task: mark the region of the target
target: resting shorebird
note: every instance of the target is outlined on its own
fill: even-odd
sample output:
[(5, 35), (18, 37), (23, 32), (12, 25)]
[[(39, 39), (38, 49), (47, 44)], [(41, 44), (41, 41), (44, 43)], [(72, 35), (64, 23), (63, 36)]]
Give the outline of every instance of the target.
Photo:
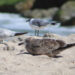
[[(33, 55), (46, 55), (50, 57), (57, 57), (55, 56), (64, 50), (70, 47), (75, 46), (75, 43), (71, 44), (67, 44), (63, 41), (62, 40), (48, 39), (37, 39), (31, 38), (27, 38), (25, 42), (26, 44), (26, 48), (29, 53)], [(19, 45), (23, 44), (24, 43), (20, 43)]]
[(17, 33), (19, 32), (12, 31), (8, 29), (0, 28), (0, 43), (3, 43), (3, 40), (5, 40), (10, 37), (16, 36), (24, 34), (28, 33), (27, 32), (21, 33)]
[(40, 30), (48, 26), (49, 25), (56, 25), (57, 24), (56, 21), (50, 21), (50, 22), (46, 20), (42, 19), (35, 19), (31, 18), (33, 19), (27, 19), (26, 22), (30, 22), (29, 23), (33, 30), (34, 28), (35, 32), (35, 36), (36, 34), (38, 37), (39, 33), (39, 29)]

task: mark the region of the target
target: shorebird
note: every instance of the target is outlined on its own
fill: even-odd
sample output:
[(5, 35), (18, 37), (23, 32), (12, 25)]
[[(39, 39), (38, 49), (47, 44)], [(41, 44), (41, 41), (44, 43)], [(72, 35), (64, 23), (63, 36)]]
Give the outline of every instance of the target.
[[(70, 44), (66, 44), (65, 42), (61, 40), (49, 39), (48, 38), (46, 39), (43, 38), (43, 39), (27, 38), (25, 41), (26, 45), (26, 48), (29, 53), (33, 55), (46, 55), (50, 57), (57, 57), (55, 56), (64, 50), (70, 47), (75, 46), (75, 43)], [(22, 43), (18, 44), (20, 45), (24, 44)]]
[(39, 36), (39, 30), (43, 29), (44, 28), (49, 25), (56, 25), (57, 24), (56, 21), (52, 21), (52, 19), (50, 22), (44, 19), (36, 19), (32, 18), (31, 20), (30, 18), (26, 20), (26, 22), (30, 22), (29, 23), (33, 30), (34, 28), (35, 32), (35, 35)]
[(16, 36), (24, 34), (28, 33), (27, 32), (21, 33), (17, 33), (19, 32), (12, 31), (8, 29), (0, 28), (0, 43), (3, 43), (3, 40), (5, 40), (10, 37)]

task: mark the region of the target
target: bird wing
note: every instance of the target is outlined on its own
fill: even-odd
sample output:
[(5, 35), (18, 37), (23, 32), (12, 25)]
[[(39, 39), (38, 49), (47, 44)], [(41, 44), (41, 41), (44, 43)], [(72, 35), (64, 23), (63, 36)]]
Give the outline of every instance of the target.
[(30, 43), (32, 43), (32, 47), (37, 48), (39, 48), (41, 46), (40, 43), (40, 39), (38, 40), (39, 39), (35, 39)]
[(52, 39), (42, 39), (41, 42), (41, 46), (42, 46), (49, 49), (54, 50), (59, 48), (60, 46), (56, 40)]
[(49, 39), (34, 39), (31, 43), (32, 47), (39, 48), (43, 49), (42, 48), (53, 50), (55, 50), (66, 46), (66, 43), (65, 42), (61, 40)]
[(51, 39), (34, 39), (31, 43), (30, 41), (30, 46), (31, 52), (29, 49), (29, 53), (30, 51), (33, 55), (33, 53), (36, 54), (45, 54), (50, 53), (55, 50), (59, 48), (60, 46), (55, 40)]
[(31, 42), (32, 46), (33, 47), (43, 49), (43, 48), (53, 50), (58, 49), (60, 46), (58, 42), (56, 40), (52, 39), (34, 39), (32, 43)]
[(32, 25), (35, 25), (41, 27), (41, 26), (45, 26), (49, 24), (50, 23), (39, 19), (36, 19), (32, 21)]

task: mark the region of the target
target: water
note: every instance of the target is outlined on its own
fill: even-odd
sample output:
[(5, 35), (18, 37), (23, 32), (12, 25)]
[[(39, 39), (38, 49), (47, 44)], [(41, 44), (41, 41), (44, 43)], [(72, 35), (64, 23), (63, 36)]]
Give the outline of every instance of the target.
[[(26, 18), (21, 17), (19, 14), (15, 14), (5, 13), (0, 13), (0, 28), (5, 28), (19, 32), (23, 32), (26, 31), (30, 33), (27, 35), (34, 35), (34, 31), (29, 25), (26, 21)], [(40, 31), (40, 35), (42, 35), (49, 32), (57, 34), (64, 35), (64, 36), (67, 35), (74, 34), (75, 32), (75, 27), (63, 27), (59, 26), (61, 27), (57, 26), (50, 26)]]

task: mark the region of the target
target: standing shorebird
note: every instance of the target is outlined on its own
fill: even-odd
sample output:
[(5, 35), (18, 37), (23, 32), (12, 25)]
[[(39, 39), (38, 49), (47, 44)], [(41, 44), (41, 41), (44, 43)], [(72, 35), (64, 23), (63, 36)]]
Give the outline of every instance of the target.
[[(69, 44), (68, 44), (61, 40), (49, 39), (37, 39), (30, 37), (31, 38), (27, 38), (26, 41), (25, 39), (25, 46), (28, 52), (33, 55), (46, 55), (50, 57), (56, 57), (57, 53), (58, 54), (64, 50), (73, 46), (75, 46), (75, 43)], [(20, 45), (24, 44), (24, 43), (20, 43), (19, 45)]]
[(35, 19), (31, 18), (33, 19), (27, 19), (26, 22), (30, 22), (29, 23), (33, 30), (34, 28), (35, 32), (35, 35), (39, 36), (39, 30), (40, 30), (48, 26), (49, 25), (56, 25), (56, 22), (54, 21), (50, 21), (50, 22), (46, 20), (42, 19)]
[(10, 37), (16, 36), (24, 34), (28, 33), (27, 32), (21, 33), (17, 33), (19, 32), (12, 31), (8, 29), (0, 28), (0, 43), (3, 43), (3, 40), (5, 40)]

